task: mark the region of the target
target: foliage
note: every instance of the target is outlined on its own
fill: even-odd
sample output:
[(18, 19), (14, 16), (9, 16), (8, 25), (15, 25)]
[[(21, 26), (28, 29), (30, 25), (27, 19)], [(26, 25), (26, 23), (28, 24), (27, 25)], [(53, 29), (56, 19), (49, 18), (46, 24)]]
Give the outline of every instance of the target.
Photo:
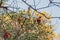
[[(2, 32), (0, 33), (4, 33), (1, 35), (5, 35), (4, 34), (6, 31), (5, 30), (7, 30), (7, 33), (8, 31), (11, 35), (11, 38), (7, 38), (9, 37), (5, 38), (3, 37), (4, 39), (13, 40), (53, 40), (54, 35), (52, 27), (54, 26), (50, 25), (50, 23), (48, 22), (51, 22), (50, 19), (46, 19), (43, 15), (40, 15), (38, 16), (38, 15), (34, 14), (33, 15), (33, 16), (32, 15), (33, 11), (35, 14), (36, 12), (34, 10), (32, 11), (31, 9), (27, 11), (20, 11), (20, 12), (15, 14), (13, 13), (4, 14), (3, 19), (0, 20), (4, 20), (2, 22), (2, 24), (0, 24), (1, 25), (4, 25), (2, 26), (1, 27)], [(41, 22), (41, 24), (38, 24), (36, 20), (38, 20), (36, 19), (40, 16), (42, 17)], [(36, 18), (32, 17), (35, 16), (34, 15), (37, 16)], [(48, 16), (47, 14), (46, 16)], [(38, 14), (39, 14), (39, 13), (38, 12)], [(50, 18), (51, 18), (51, 17), (50, 16)], [(48, 20), (49, 20), (49, 21), (48, 21)]]

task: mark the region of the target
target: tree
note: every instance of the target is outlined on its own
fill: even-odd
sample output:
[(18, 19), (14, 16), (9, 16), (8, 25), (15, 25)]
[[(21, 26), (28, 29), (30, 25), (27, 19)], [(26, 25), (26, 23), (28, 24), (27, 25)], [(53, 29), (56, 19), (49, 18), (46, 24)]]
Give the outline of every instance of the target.
[[(11, 37), (10, 39), (13, 40), (53, 40), (54, 36), (53, 27), (52, 29), (53, 25), (50, 25), (51, 21), (51, 19), (48, 19), (46, 18), (42, 15), (35, 15), (38, 17), (33, 18), (35, 17), (33, 17), (34, 15), (32, 16), (33, 11), (34, 13), (36, 13), (35, 10), (32, 10), (31, 8), (27, 11), (21, 11), (17, 14), (11, 14), (13, 13), (9, 14), (11, 13), (7, 14), (3, 14), (5, 15), (3, 19), (4, 19), (3, 25), (4, 23), (4, 28), (1, 30), (5, 30), (3, 29), (8, 30), (9, 33), (10, 31)], [(42, 19), (41, 24), (38, 24), (37, 21), (36, 21), (39, 16), (43, 17), (42, 18), (41, 21)], [(43, 12), (43, 14), (48, 14), (45, 12)], [(50, 18), (52, 18), (47, 15), (46, 16)], [(37, 13), (39, 14), (38, 11)], [(4, 31), (3, 33), (5, 33)], [(7, 19), (7, 17), (8, 17), (8, 18)], [(19, 20), (18, 21), (18, 19), (19, 19)], [(7, 20), (8, 20), (8, 21), (7, 22)], [(3, 35), (3, 34), (2, 33), (2, 35)], [(8, 38), (8, 40), (9, 40), (9, 39)]]

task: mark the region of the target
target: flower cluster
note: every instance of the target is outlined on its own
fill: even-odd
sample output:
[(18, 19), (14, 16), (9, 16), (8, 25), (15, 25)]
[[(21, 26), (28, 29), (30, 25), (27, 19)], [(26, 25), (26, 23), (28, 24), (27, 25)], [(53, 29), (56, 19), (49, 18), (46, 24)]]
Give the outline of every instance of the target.
[[(53, 34), (54, 36), (53, 31), (52, 27), (54, 27), (47, 24), (49, 24), (47, 20), (48, 20), (50, 19), (46, 19), (44, 16), (40, 15), (42, 16), (38, 15), (40, 16), (36, 15), (39, 16), (35, 18), (33, 17), (32, 16), (32, 11), (28, 10), (31, 12), (25, 11), (20, 12), (22, 11), (18, 12), (20, 13), (15, 14), (11, 13), (8, 14), (10, 15), (4, 14), (3, 19), (3, 25), (4, 27), (0, 30), (3, 30), (4, 35), (3, 33), (4, 40), (5, 39), (11, 40), (9, 39), (14, 40), (53, 40)], [(4, 30), (8, 30), (8, 32), (4, 32)], [(29, 14), (26, 13), (28, 12)], [(26, 17), (27, 16), (29, 17)], [(1, 25), (2, 25), (2, 24), (1, 23)]]

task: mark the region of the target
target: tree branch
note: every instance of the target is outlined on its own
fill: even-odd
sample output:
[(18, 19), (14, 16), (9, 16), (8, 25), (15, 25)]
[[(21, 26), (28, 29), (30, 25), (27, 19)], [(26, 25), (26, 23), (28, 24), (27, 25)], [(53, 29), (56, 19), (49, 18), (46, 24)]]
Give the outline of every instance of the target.
[(26, 2), (27, 1), (22, 0), (24, 3), (34, 10), (41, 14), (48, 19), (50, 19), (46, 16), (44, 16), (46, 15), (42, 13), (38, 11), (36, 11), (38, 10), (34, 8)]

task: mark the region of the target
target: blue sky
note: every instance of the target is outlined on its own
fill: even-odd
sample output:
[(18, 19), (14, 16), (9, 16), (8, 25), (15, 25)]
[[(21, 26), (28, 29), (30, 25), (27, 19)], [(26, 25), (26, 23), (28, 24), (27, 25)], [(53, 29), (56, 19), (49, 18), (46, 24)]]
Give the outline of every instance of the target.
[[(54, 17), (59, 17), (60, 15), (60, 8), (56, 6), (53, 6), (48, 8), (37, 10), (42, 12), (45, 11), (50, 14)], [(60, 33), (59, 29), (60, 31), (60, 19), (56, 18), (57, 19), (51, 19), (53, 20), (53, 24), (55, 24), (56, 28), (55, 26), (55, 31), (58, 35)], [(11, 4), (12, 7), (13, 5), (14, 4), (15, 7), (20, 7), (26, 10), (27, 10), (28, 6), (21, 1), (22, 0), (17, 0), (18, 3), (17, 4), (15, 0), (15, 3), (14, 3)], [(38, 4), (37, 8), (43, 7), (48, 5), (49, 1), (50, 0), (41, 0), (39, 6)], [(27, 2), (31, 5), (33, 5), (33, 0), (27, 0)], [(60, 0), (52, 0), (55, 2), (60, 2)], [(13, 0), (10, 0), (8, 4), (9, 6), (10, 4)], [(36, 2), (36, 4), (40, 1), (38, 0), (34, 1)]]

